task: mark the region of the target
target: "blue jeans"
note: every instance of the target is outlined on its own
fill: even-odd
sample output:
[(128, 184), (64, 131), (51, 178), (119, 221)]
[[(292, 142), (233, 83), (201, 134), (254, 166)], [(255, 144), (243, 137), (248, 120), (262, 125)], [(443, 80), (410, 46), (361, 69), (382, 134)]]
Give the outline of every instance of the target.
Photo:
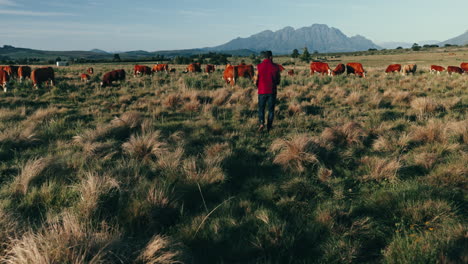
[(268, 105), (267, 129), (270, 130), (272, 127), (274, 116), (274, 110), (276, 102), (276, 94), (259, 94), (258, 97), (258, 111), (259, 121), (260, 125), (264, 125), (265, 121), (265, 108), (268, 103)]

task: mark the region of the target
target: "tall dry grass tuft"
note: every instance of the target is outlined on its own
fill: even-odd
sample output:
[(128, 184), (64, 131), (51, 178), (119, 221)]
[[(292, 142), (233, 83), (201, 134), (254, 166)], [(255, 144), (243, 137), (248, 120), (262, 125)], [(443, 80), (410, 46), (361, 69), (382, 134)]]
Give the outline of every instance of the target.
[(273, 163), (281, 165), (284, 169), (288, 169), (299, 172), (303, 172), (309, 164), (315, 165), (319, 162), (316, 155), (313, 153), (316, 149), (315, 143), (311, 137), (305, 134), (300, 134), (292, 136), (288, 139), (276, 139), (269, 148), (274, 152), (277, 153), (273, 161)]
[(31, 123), (27, 123), (26, 127), (20, 126), (16, 126), (12, 128), (6, 129), (0, 132), (0, 143), (11, 143), (15, 145), (27, 145), (32, 144), (39, 141), (36, 131), (37, 126)]
[(15, 119), (21, 118), (26, 116), (26, 107), (22, 107), (13, 109), (4, 108), (0, 108), (0, 121), (4, 121), (2, 122), (9, 121)]
[(453, 137), (458, 141), (468, 144), (468, 120), (462, 120), (464, 121), (453, 122), (449, 122), (445, 127), (445, 134), (449, 137)]
[(155, 235), (151, 240), (141, 252), (137, 259), (137, 263), (154, 264), (182, 264), (182, 252), (179, 248), (179, 245), (174, 243), (169, 237), (159, 235)]
[(125, 112), (127, 113), (123, 113), (120, 117), (116, 117), (111, 121), (111, 125), (116, 126), (125, 126), (131, 129), (135, 128), (141, 125), (143, 121), (142, 114), (138, 112)]
[(345, 124), (340, 128), (340, 129), (342, 133), (345, 137), (348, 144), (354, 144), (361, 145), (368, 136), (368, 132), (365, 131), (359, 123), (353, 122), (349, 122)]
[(111, 132), (113, 128), (111, 127), (113, 126), (106, 125), (103, 125), (96, 127), (96, 129), (90, 129), (86, 130), (80, 135), (74, 136), (73, 138), (73, 142), (78, 145), (82, 145), (86, 143), (90, 143), (101, 140), (105, 139)]
[(184, 154), (184, 150), (182, 147), (178, 147), (173, 151), (166, 151), (156, 155), (157, 159), (156, 163), (159, 168), (166, 170), (173, 171), (177, 171), (179, 168), (182, 161), (182, 158)]
[(86, 219), (90, 219), (90, 218), (96, 211), (99, 205), (99, 202), (102, 195), (107, 194), (112, 190), (119, 190), (120, 187), (118, 181), (108, 175), (100, 175), (96, 173), (88, 172), (82, 180), (78, 187), (81, 197), (80, 201), (77, 206), (80, 214)]
[(231, 93), (229, 88), (221, 88), (223, 89), (218, 89), (216, 90), (212, 93), (213, 99), (212, 103), (217, 106), (220, 106), (225, 104), (228, 100)]
[(182, 103), (182, 100), (179, 94), (171, 93), (173, 94), (170, 94), (164, 99), (162, 103), (163, 105), (164, 106), (168, 108), (175, 109)]
[(110, 255), (110, 245), (118, 241), (121, 236), (118, 231), (104, 225), (98, 229), (92, 227), (90, 223), (81, 221), (76, 217), (69, 213), (65, 213), (58, 219), (50, 222), (37, 232), (31, 230), (27, 232), (20, 238), (11, 240), (5, 257), (3, 263), (8, 264), (29, 264), (72, 263), (76, 264), (93, 263), (106, 263), (107, 259)]
[(411, 108), (415, 110), (417, 113), (419, 118), (427, 117), (427, 116), (432, 114), (442, 109), (441, 105), (435, 102), (432, 98), (424, 97), (418, 97), (411, 101)]
[(353, 92), (352, 92), (347, 96), (345, 101), (347, 104), (352, 106), (357, 104), (362, 103), (363, 98), (360, 92), (355, 91)]
[(367, 156), (361, 159), (362, 164), (366, 165), (369, 169), (369, 173), (362, 178), (365, 180), (372, 180), (381, 181), (386, 180), (390, 182), (394, 182), (398, 180), (397, 175), (398, 170), (401, 168), (401, 164), (399, 160), (374, 157), (369, 157)]
[(5, 250), (7, 249), (8, 241), (8, 240), (12, 238), (20, 232), (18, 223), (9, 213), (5, 212), (3, 208), (0, 207), (0, 256), (5, 256)]
[(207, 166), (220, 166), (222, 162), (232, 154), (232, 151), (228, 143), (218, 143), (206, 147), (204, 152), (205, 156), (204, 161)]
[(56, 107), (50, 107), (48, 108), (41, 108), (37, 110), (32, 115), (28, 117), (27, 121), (30, 122), (35, 122), (39, 123), (51, 118), (61, 113), (63, 113), (67, 111), (68, 110), (64, 108), (60, 109)]
[(162, 142), (160, 139), (160, 131), (151, 131), (138, 135), (132, 135), (128, 141), (122, 144), (122, 149), (128, 154), (133, 157), (147, 161), (151, 160), (152, 157), (160, 155), (168, 150), (164, 147), (166, 147), (166, 143)]
[(406, 104), (410, 102), (413, 96), (412, 93), (405, 91), (398, 91), (393, 93), (392, 105), (396, 105), (405, 103)]
[(51, 165), (53, 161), (53, 159), (49, 157), (43, 158), (37, 158), (28, 160), (21, 170), (21, 172), (15, 179), (13, 183), (13, 189), (15, 193), (25, 195), (27, 192), (29, 187), (32, 183), (43, 175)]
[(221, 167), (217, 166), (212, 166), (200, 164), (195, 157), (191, 157), (183, 161), (183, 166), (182, 164), (183, 171), (187, 179), (187, 180), (198, 183), (204, 185), (223, 182), (225, 179), (225, 175)]
[(426, 126), (418, 126), (412, 127), (412, 130), (410, 131), (411, 137), (411, 141), (423, 144), (426, 143), (440, 142), (441, 143), (447, 142), (447, 137), (445, 131), (445, 124), (438, 120), (432, 119), (427, 122)]

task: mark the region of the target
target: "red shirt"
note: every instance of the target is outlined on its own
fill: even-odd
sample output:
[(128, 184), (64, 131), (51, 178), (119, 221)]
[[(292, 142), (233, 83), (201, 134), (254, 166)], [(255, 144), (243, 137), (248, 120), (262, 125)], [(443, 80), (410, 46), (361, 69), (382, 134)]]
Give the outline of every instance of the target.
[(258, 75), (256, 84), (258, 89), (258, 94), (276, 94), (277, 90), (277, 86), (280, 81), (280, 69), (277, 64), (273, 63), (271, 59), (264, 59), (263, 62), (257, 65), (257, 75)]

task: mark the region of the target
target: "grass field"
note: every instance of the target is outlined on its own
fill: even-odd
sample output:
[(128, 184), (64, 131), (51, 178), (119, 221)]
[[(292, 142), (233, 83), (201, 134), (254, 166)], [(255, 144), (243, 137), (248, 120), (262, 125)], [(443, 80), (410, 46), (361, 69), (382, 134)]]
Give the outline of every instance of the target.
[[(368, 72), (367, 79), (350, 76), (309, 76), (306, 63), (285, 66), (299, 73), (295, 76), (282, 75), (274, 127), (270, 133), (257, 133), (257, 90), (249, 80), (241, 80), (233, 87), (224, 85), (221, 70), (211, 74), (181, 74), (182, 66), (175, 66), (177, 73), (134, 78), (130, 73), (133, 65), (127, 64), (78, 65), (56, 69), (57, 86), (33, 90), (31, 82), (13, 83), (10, 91), (0, 94), (0, 263), (468, 263), (467, 193), (468, 181), (468, 121), (466, 116), (468, 101), (468, 75), (428, 74), (430, 63), (446, 66), (468, 61), (468, 48), (460, 48), (453, 52), (409, 52), (391, 55), (341, 56), (328, 63), (333, 67), (340, 62), (361, 61)], [(105, 88), (99, 88), (100, 77), (108, 70), (126, 68), (128, 80)], [(418, 71), (415, 76), (385, 75), (384, 70), (389, 63), (418, 63)], [(96, 70), (89, 83), (80, 83), (79, 76), (90, 65)], [(291, 59), (281, 56), (277, 61), (283, 63)]]

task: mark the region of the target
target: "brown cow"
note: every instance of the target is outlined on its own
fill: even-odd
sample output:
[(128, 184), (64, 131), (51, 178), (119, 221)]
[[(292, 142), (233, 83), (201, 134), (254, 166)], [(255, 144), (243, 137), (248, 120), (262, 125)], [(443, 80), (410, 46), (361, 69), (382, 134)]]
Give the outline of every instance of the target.
[(415, 74), (417, 69), (417, 65), (415, 64), (408, 64), (410, 65), (406, 65), (402, 67), (401, 71), (402, 75), (407, 75), (408, 73), (412, 73), (413, 75)]
[(454, 73), (463, 74), (464, 70), (462, 68), (455, 66), (448, 66), (447, 69), (448, 74), (450, 75)]
[(225, 69), (223, 73), (223, 78), (227, 84), (231, 84), (232, 86), (234, 85), (237, 78), (237, 66), (234, 66), (230, 64), (227, 64)]
[(0, 66), (0, 69), (4, 70), (9, 76), (10, 78), (13, 77), (13, 71), (12, 66)]
[(327, 63), (319, 62), (312, 62), (310, 65), (310, 74), (313, 75), (314, 75), (315, 72), (320, 73), (322, 74), (320, 75), (328, 74), (326, 75), (331, 75), (331, 71)]
[(186, 71), (185, 73), (190, 72), (199, 72), (203, 71), (201, 69), (201, 63), (192, 63), (187, 66)]
[(247, 65), (243, 64), (239, 65), (237, 65), (237, 76), (240, 77), (248, 78), (252, 80), (254, 77), (254, 66), (251, 64)]
[(47, 82), (50, 80), (50, 85), (54, 85), (55, 80), (54, 71), (52, 67), (42, 67), (44, 68), (39, 68), (32, 71), (31, 76), (34, 86), (35, 89), (39, 89), (38, 88), (42, 83)]
[(392, 64), (388, 66), (385, 71), (386, 74), (396, 72), (400, 72), (401, 70), (401, 64)]
[(7, 93), (8, 84), (10, 77), (10, 76), (7, 72), (2, 69), (0, 69), (0, 86), (2, 86), (5, 93), (6, 91)]
[(31, 68), (28, 66), (20, 66), (18, 69), (18, 74), (20, 82), (22, 82), (22, 80), (27, 78), (31, 78)]
[(442, 71), (445, 71), (445, 68), (441, 66), (435, 65), (431, 65), (430, 69), (430, 73), (435, 73), (436, 71), (439, 75)]
[(93, 74), (94, 72), (94, 71), (93, 67), (89, 67), (87, 70), (88, 75), (89, 74)]
[(209, 73), (213, 73), (215, 70), (215, 66), (211, 64), (207, 64), (205, 68), (205, 72), (209, 74)]
[(353, 74), (357, 75), (361, 77), (366, 77), (366, 74), (361, 63), (351, 62), (353, 63), (347, 63), (346, 66), (347, 74)]
[(103, 75), (101, 84), (100, 85), (101, 87), (105, 87), (111, 85), (113, 81), (121, 81), (125, 80), (126, 74), (125, 70), (121, 69), (117, 70), (115, 70), (108, 72), (107, 73)]
[(152, 71), (150, 67), (142, 65), (135, 65), (134, 68), (134, 77), (136, 77), (140, 75), (151, 75), (152, 73)]
[(461, 67), (465, 73), (466, 71), (468, 74), (468, 63), (461, 63), (460, 65), (460, 69)]
[(84, 73), (82, 74), (81, 75), (81, 81), (86, 82), (88, 82), (90, 79), (90, 75), (89, 75), (85, 73)]
[(341, 63), (342, 64), (338, 64), (336, 67), (332, 72), (332, 76), (340, 75), (344, 73), (346, 69), (345, 65)]
[(169, 72), (168, 64), (157, 64), (153, 66), (152, 69), (153, 72), (160, 72), (165, 71), (166, 73)]

